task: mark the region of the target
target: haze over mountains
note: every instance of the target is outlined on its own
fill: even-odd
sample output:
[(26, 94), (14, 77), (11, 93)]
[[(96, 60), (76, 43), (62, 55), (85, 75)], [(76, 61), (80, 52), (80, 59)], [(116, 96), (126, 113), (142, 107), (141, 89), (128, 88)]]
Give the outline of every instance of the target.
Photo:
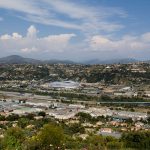
[(57, 60), (57, 59), (43, 60), (45, 61), (41, 60), (29, 58), (27, 58), (17, 55), (11, 55), (6, 57), (0, 58), (0, 64), (55, 64), (59, 63), (66, 64), (91, 64), (89, 65), (96, 64), (119, 64), (117, 63), (124, 64), (138, 62), (138, 60), (130, 58), (118, 59), (102, 60), (98, 59), (94, 59), (82, 62), (75, 62), (68, 60)]
[(92, 64), (90, 65), (95, 64), (120, 64), (118, 63), (123, 64), (129, 63), (138, 62), (138, 60), (131, 58), (124, 58), (122, 59), (114, 59), (104, 60), (96, 59), (90, 60), (85, 62), (85, 64)]

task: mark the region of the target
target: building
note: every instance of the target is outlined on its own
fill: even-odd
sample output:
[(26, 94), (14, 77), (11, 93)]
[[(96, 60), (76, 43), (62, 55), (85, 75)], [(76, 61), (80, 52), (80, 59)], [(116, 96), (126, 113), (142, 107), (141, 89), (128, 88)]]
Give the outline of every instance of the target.
[(80, 84), (78, 82), (70, 81), (65, 81), (61, 82), (57, 81), (55, 82), (51, 82), (49, 85), (49, 87), (54, 88), (60, 88), (63, 89), (61, 88), (66, 89), (75, 89), (80, 87)]

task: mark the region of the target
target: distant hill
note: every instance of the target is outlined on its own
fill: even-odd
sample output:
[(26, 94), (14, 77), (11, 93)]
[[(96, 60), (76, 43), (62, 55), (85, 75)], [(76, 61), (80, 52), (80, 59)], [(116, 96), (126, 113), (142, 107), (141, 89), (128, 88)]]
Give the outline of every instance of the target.
[[(82, 62), (75, 62), (68, 60), (61, 60), (53, 59), (47, 60), (41, 61), (43, 60), (38, 60), (30, 58), (26, 58), (18, 55), (10, 55), (12, 56), (8, 56), (6, 57), (0, 58), (0, 64), (60, 64), (58, 63), (63, 64), (86, 64), (90, 65), (97, 64), (125, 64), (137, 62), (139, 62), (138, 60), (130, 58), (118, 59), (103, 60), (97, 59), (90, 60)], [(144, 62), (150, 63), (150, 61), (146, 61)]]
[(90, 60), (85, 62), (85, 64), (92, 64), (90, 65), (95, 64), (120, 64), (118, 63), (122, 64), (126, 64), (131, 63), (138, 62), (138, 60), (130, 58), (126, 58), (122, 59), (117, 59), (103, 60), (96, 59)]
[(0, 59), (0, 64), (37, 64), (42, 62), (39, 60), (29, 58), (25, 58), (18, 55), (12, 55), (10, 56), (5, 57), (1, 58)]
[(17, 55), (10, 55), (12, 56), (8, 56), (6, 57), (0, 58), (0, 64), (59, 64), (57, 63), (66, 64), (75, 64), (75, 62), (68, 60), (47, 60), (43, 61), (30, 58), (25, 58), (21, 56)]

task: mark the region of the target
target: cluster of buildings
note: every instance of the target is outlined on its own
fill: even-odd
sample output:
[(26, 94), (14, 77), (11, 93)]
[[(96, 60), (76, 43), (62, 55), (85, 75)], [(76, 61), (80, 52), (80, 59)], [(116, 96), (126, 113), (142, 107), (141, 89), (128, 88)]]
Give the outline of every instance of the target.
[[(126, 131), (133, 130), (149, 130), (150, 128), (147, 124), (145, 124), (140, 120), (147, 120), (148, 116), (149, 115), (145, 112), (134, 112), (122, 110), (119, 110), (111, 109), (108, 107), (99, 106), (95, 107), (89, 106), (91, 107), (81, 104), (70, 104), (58, 102), (58, 101), (47, 96), (42, 96), (27, 94), (25, 94), (26, 98), (19, 98), (22, 96), (20, 96), (16, 93), (11, 92), (11, 98), (0, 99), (0, 115), (8, 116), (12, 114), (16, 114), (20, 116), (28, 114), (34, 114), (36, 115), (40, 113), (38, 112), (45, 112), (47, 117), (51, 117), (59, 121), (64, 121), (66, 124), (79, 123), (79, 119), (77, 114), (82, 113), (80, 112), (85, 113), (90, 115), (91, 117), (96, 118), (100, 117), (105, 118), (110, 118), (105, 121), (106, 122), (101, 121), (95, 122), (97, 123), (85, 122), (81, 123), (81, 127), (82, 125), (86, 130), (89, 133), (97, 132), (97, 134), (100, 134), (106, 136), (113, 136), (117, 138), (121, 137), (121, 133)], [(126, 121), (131, 120), (135, 123), (130, 127)], [(41, 116), (36, 116), (35, 119), (39, 119), (44, 118)], [(0, 124), (3, 123), (5, 122), (0, 122)]]
[[(95, 118), (102, 116), (105, 118), (112, 118), (106, 122), (97, 122), (96, 124), (84, 123), (81, 125), (87, 128), (87, 130), (93, 130), (92, 128), (101, 126), (101, 130), (97, 132), (100, 134), (107, 135), (111, 134), (119, 138), (120, 135), (116, 132), (113, 131), (112, 127), (116, 127), (120, 129), (120, 131), (125, 131), (129, 129), (129, 125), (125, 121), (130, 120), (134, 121), (134, 126), (131, 127), (130, 130), (137, 130), (144, 129), (144, 130), (148, 128), (141, 120), (145, 121), (148, 117), (148, 113), (140, 111), (142, 112), (124, 110), (110, 109), (110, 107), (102, 107), (100, 101), (103, 96), (110, 99), (106, 102), (110, 103), (116, 98), (124, 97), (129, 98), (130, 101), (133, 98), (140, 98), (145, 101), (149, 102), (150, 94), (150, 65), (145, 63), (137, 63), (133, 64), (124, 64), (102, 65), (86, 65), (74, 64), (70, 65), (64, 64), (58, 64), (28, 65), (12, 65), (0, 66), (0, 114), (5, 115), (15, 114), (22, 115), (33, 113), (36, 114), (43, 111), (48, 115), (46, 116), (54, 118), (57, 120), (65, 120), (66, 123), (77, 122), (79, 121), (76, 115), (81, 112), (88, 114), (92, 117)], [(6, 91), (19, 91), (18, 93), (10, 92), (3, 92)]]
[(2, 112), (8, 114), (16, 114), (20, 115), (24, 114), (35, 113), (42, 111), (44, 111), (50, 116), (52, 116), (57, 119), (67, 120), (68, 119), (73, 119), (77, 113), (82, 112), (89, 114), (93, 117), (103, 116), (105, 117), (110, 116), (114, 118), (115, 119), (121, 120), (125, 120), (131, 118), (133, 119), (131, 120), (139, 120), (148, 118), (147, 113), (137, 112), (126, 111), (116, 110), (110, 110), (109, 108), (105, 107), (88, 107), (88, 108), (83, 105), (79, 104), (66, 104), (59, 102), (52, 101), (50, 100), (42, 102), (42, 100), (37, 100), (39, 101), (34, 100), (30, 101), (20, 100), (12, 100), (8, 99), (6, 100), (0, 101), (0, 112)]

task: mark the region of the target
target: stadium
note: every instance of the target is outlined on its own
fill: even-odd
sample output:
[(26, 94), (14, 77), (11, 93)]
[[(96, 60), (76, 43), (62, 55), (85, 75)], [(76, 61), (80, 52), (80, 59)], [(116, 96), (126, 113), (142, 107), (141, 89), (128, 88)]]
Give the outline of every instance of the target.
[(70, 81), (63, 81), (61, 82), (57, 81), (55, 82), (51, 82), (49, 86), (52, 88), (59, 88), (70, 89), (74, 89), (79, 88), (80, 84), (78, 82)]

